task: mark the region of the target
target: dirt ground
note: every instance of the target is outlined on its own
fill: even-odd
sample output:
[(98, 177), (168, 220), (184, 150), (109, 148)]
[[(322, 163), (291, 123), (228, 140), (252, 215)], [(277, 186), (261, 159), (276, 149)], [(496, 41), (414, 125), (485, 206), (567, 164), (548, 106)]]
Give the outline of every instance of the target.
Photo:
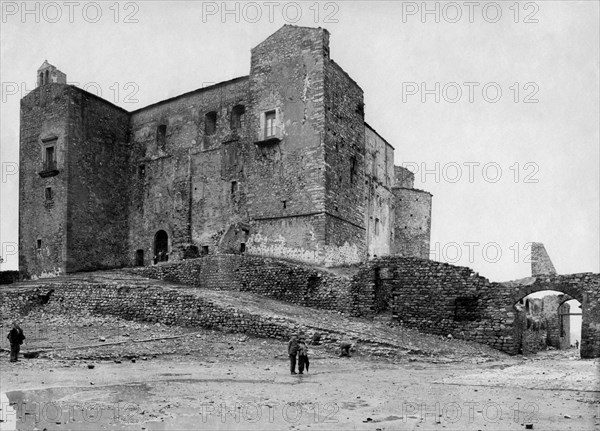
[(23, 352), (38, 352), (36, 357), (9, 364), (6, 337), (9, 322), (3, 322), (0, 360), (1, 430), (96, 430), (100, 429), (139, 430), (231, 429), (348, 430), (472, 430), (600, 430), (600, 361), (580, 360), (576, 350), (543, 352), (531, 357), (512, 357), (494, 351), (466, 349), (464, 343), (439, 339), (446, 348), (437, 351), (412, 339), (417, 347), (409, 354), (380, 356), (358, 345), (351, 358), (340, 358), (332, 347), (308, 346), (311, 359), (310, 371), (302, 375), (290, 375), (285, 342), (211, 331), (138, 323), (92, 316), (57, 316), (40, 313), (29, 316), (23, 326), (27, 337)]

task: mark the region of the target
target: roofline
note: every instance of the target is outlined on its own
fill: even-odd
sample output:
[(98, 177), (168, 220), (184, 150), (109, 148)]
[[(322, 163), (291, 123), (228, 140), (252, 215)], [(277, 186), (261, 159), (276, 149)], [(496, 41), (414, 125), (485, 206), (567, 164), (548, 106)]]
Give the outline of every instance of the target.
[[(57, 85), (66, 87), (70, 89), (73, 89), (85, 95), (98, 100), (115, 108), (125, 113), (130, 114), (130, 112), (123, 108), (95, 94), (81, 88), (75, 85), (70, 84), (56, 83), (50, 83), (44, 85), (44, 86), (48, 85)], [(35, 91), (43, 87), (43, 86), (39, 86), (21, 98), (21, 101), (26, 98)]]
[(395, 147), (391, 145), (388, 141), (371, 126), (365, 121), (364, 123), (366, 128), (367, 127), (372, 131), (380, 138), (390, 147), (394, 150), (395, 150)]
[(67, 84), (68, 86), (77, 90), (83, 93), (107, 104), (125, 113), (130, 114), (130, 112), (123, 108), (113, 103), (108, 100), (88, 91), (74, 85)]
[(433, 197), (432, 193), (429, 192), (425, 190), (413, 188), (411, 188), (399, 186), (394, 185), (393, 187), (392, 185), (392, 189), (398, 189), (409, 190), (415, 192), (424, 193), (428, 194)]
[(300, 29), (317, 30), (322, 30), (330, 36), (330, 33), (326, 28), (318, 26), (319, 27), (301, 26), (292, 24), (288, 24), (286, 23), (274, 32), (272, 33), (256, 45), (252, 47), (251, 46), (250, 52), (254, 51), (255, 49), (274, 35), (279, 32), (283, 29), (287, 27), (297, 28)]
[(167, 99), (162, 100), (130, 112), (130, 114), (134, 114), (138, 113), (143, 110), (151, 108), (186, 97), (192, 95), (197, 94), (230, 84), (240, 82), (248, 79), (249, 75), (238, 77), (230, 80), (217, 83), (210, 86), (204, 87), (181, 94)]
[(334, 66), (338, 67), (343, 74), (355, 85), (360, 89), (363, 94), (364, 94), (364, 91), (360, 85), (343, 69), (341, 65), (340, 65), (331, 58), (329, 58), (329, 62), (333, 64)]

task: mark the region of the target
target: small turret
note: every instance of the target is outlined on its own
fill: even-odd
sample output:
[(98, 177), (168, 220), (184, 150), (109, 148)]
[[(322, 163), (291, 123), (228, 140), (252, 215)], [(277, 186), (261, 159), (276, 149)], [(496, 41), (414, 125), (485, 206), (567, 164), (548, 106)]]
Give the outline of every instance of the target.
[(46, 59), (40, 67), (37, 72), (37, 86), (39, 87), (47, 84), (54, 83), (66, 84), (66, 74), (60, 71), (54, 66), (50, 64)]

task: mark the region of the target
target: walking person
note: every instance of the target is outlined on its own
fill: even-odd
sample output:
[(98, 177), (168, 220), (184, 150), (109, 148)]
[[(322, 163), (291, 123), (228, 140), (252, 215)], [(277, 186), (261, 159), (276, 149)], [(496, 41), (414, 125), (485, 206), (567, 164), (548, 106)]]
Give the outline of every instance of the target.
[(290, 371), (292, 375), (293, 375), (297, 374), (295, 370), (296, 366), (296, 358), (299, 348), (298, 337), (294, 334), (291, 338), (288, 344), (288, 353), (290, 361)]
[(20, 345), (24, 342), (25, 338), (23, 331), (20, 327), (16, 321), (13, 321), (13, 326), (8, 335), (7, 335), (11, 348), (10, 358), (10, 362), (14, 362), (18, 361), (18, 356), (20, 349)]

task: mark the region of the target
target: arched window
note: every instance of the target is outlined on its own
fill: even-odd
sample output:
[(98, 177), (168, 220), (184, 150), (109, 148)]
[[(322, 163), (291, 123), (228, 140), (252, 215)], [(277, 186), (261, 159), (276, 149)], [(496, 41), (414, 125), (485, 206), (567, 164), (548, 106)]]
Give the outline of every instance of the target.
[(46, 70), (45, 75), (45, 84), (48, 84), (49, 82), (49, 72), (50, 71)]
[(243, 105), (237, 105), (233, 107), (231, 114), (230, 123), (230, 127), (232, 131), (235, 131), (240, 129), (241, 128), (241, 124), (242, 116), (244, 115), (245, 111), (245, 106)]
[(208, 135), (212, 135), (216, 133), (217, 119), (217, 113), (216, 111), (212, 111), (205, 114), (205, 134)]

